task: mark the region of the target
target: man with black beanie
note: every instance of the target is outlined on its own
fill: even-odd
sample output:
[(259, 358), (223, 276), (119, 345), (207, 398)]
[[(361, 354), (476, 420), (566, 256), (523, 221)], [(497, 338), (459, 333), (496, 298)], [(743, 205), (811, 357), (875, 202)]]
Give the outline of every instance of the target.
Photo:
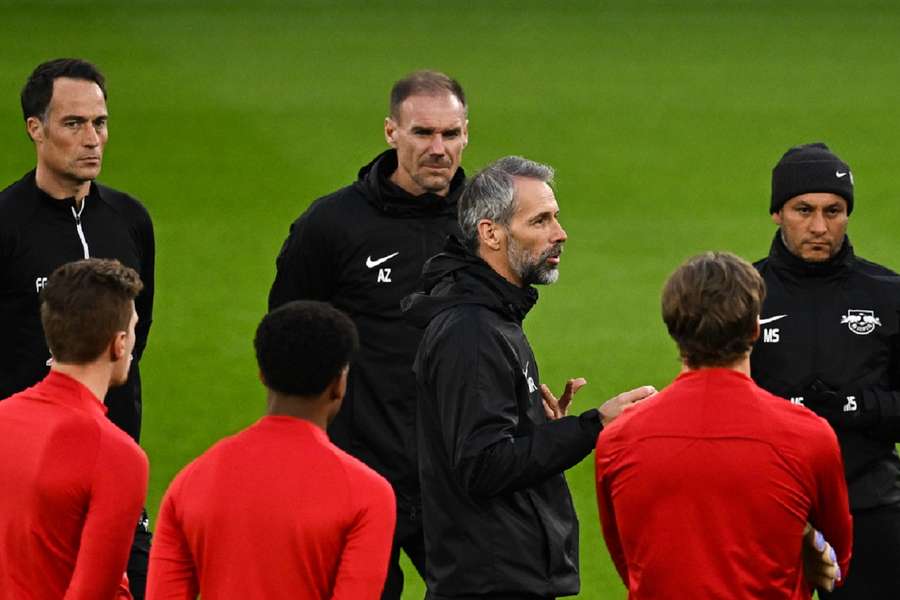
[(754, 264), (767, 284), (767, 294), (760, 319), (761, 334), (751, 353), (752, 377), (766, 390), (807, 407), (824, 417), (835, 429), (842, 451), (854, 523), (853, 554), (843, 587), (820, 597), (847, 599), (899, 598), (900, 590), (900, 462), (894, 444), (900, 440), (900, 278), (891, 270), (856, 256), (845, 231), (854, 205), (854, 182), (850, 167), (821, 142), (789, 148), (773, 170), (770, 212), (778, 227), (768, 257)]

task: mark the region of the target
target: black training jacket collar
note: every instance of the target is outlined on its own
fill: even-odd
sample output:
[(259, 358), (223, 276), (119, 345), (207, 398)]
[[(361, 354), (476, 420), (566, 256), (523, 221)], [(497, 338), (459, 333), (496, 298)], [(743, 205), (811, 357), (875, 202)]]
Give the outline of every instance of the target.
[(396, 150), (388, 149), (359, 170), (356, 186), (360, 188), (371, 204), (381, 211), (394, 217), (404, 217), (415, 218), (428, 215), (443, 214), (455, 215), (458, 196), (462, 190), (465, 179), (465, 172), (460, 166), (451, 181), (449, 194), (445, 197), (430, 193), (415, 196), (405, 191), (390, 180), (390, 176), (396, 171), (398, 164)]
[(843, 244), (841, 249), (837, 254), (826, 261), (820, 262), (809, 262), (793, 254), (784, 243), (780, 229), (777, 229), (772, 243), (769, 255), (770, 263), (778, 269), (792, 274), (797, 277), (826, 277), (840, 274), (850, 268), (855, 258), (854, 250), (848, 236), (845, 235)]
[(538, 291), (532, 286), (519, 287), (506, 280), (478, 256), (470, 251), (454, 236), (450, 236), (442, 252), (428, 260), (423, 268), (423, 291), (412, 294), (403, 299), (402, 305), (405, 315), (419, 327), (426, 327), (431, 319), (439, 313), (451, 307), (463, 304), (475, 304), (484, 306), (520, 324), (538, 299)]
[[(62, 199), (58, 199), (51, 196), (37, 185), (36, 180), (36, 170), (32, 170), (25, 176), (28, 187), (30, 188), (34, 198), (41, 206), (51, 211), (65, 212), (67, 216), (72, 209), (77, 210), (76, 199), (72, 197)], [(91, 181), (87, 196), (88, 204), (92, 204), (97, 201), (101, 201), (101, 196), (99, 187), (95, 181)]]

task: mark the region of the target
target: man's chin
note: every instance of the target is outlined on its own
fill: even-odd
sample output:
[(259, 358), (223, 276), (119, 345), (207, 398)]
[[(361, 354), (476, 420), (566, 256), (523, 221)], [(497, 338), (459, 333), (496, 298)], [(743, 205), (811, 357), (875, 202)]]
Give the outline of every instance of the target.
[(440, 194), (446, 192), (449, 188), (451, 178), (442, 176), (429, 176), (420, 178), (417, 182), (422, 189), (429, 193)]
[(525, 280), (528, 285), (550, 285), (556, 283), (559, 278), (559, 272), (558, 268), (554, 268), (550, 269), (544, 269), (536, 272)]

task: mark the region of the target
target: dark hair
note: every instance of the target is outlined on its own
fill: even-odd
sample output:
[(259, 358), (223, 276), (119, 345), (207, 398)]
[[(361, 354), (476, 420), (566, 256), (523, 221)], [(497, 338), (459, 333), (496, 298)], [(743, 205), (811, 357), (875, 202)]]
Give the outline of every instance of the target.
[(143, 286), (137, 273), (116, 260), (102, 259), (86, 259), (62, 265), (53, 272), (41, 292), (41, 319), (47, 343), (55, 361), (76, 364), (88, 363), (98, 358), (117, 333), (128, 329), (134, 311), (132, 302)]
[(391, 117), (396, 120), (399, 116), (399, 109), (404, 100), (413, 95), (438, 95), (447, 93), (455, 96), (467, 111), (465, 94), (461, 85), (454, 79), (441, 72), (430, 70), (420, 70), (412, 73), (401, 79), (394, 84), (390, 93), (390, 104), (389, 108)]
[(290, 395), (309, 396), (322, 393), (349, 363), (358, 346), (357, 328), (346, 314), (325, 303), (314, 301), (292, 301), (270, 312), (262, 320), (257, 329), (254, 344), (258, 365), (266, 386), (277, 392)]
[(733, 364), (747, 353), (756, 339), (759, 315), (765, 295), (765, 284), (754, 267), (742, 259), (728, 252), (707, 252), (687, 260), (667, 279), (662, 296), (662, 315), (671, 336), (677, 344), (683, 361), (691, 368), (726, 366)]
[(34, 116), (43, 120), (52, 98), (54, 82), (56, 78), (68, 78), (92, 81), (99, 86), (106, 99), (105, 79), (101, 72), (92, 64), (81, 59), (63, 58), (45, 62), (37, 66), (28, 79), (21, 93), (21, 103), (24, 119)]

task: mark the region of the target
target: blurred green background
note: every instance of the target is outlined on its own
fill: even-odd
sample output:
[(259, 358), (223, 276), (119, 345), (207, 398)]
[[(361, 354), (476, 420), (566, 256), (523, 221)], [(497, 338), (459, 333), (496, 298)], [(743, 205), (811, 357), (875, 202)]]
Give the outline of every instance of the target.
[[(552, 164), (558, 169), (558, 194), (569, 241), (559, 285), (541, 290), (541, 300), (525, 324), (546, 382), (558, 391), (566, 377), (583, 376), (589, 380), (576, 405), (587, 408), (624, 389), (647, 383), (665, 387), (680, 366), (658, 314), (658, 293), (666, 276), (687, 256), (708, 249), (727, 249), (753, 260), (766, 254), (774, 228), (767, 213), (770, 169), (789, 145), (824, 139), (854, 170), (857, 200), (849, 231), (859, 255), (900, 268), (900, 206), (895, 178), (900, 171), (900, 8), (893, 2), (244, 2), (0, 2), (0, 139), (4, 140), (0, 184), (11, 183), (34, 165), (33, 150), (25, 134), (18, 102), (20, 88), (36, 63), (60, 56), (81, 56), (96, 62), (108, 77), (111, 134), (101, 180), (141, 198), (154, 217), (158, 244), (156, 309), (144, 367), (144, 444), (152, 463), (149, 505), (154, 515), (166, 486), (176, 471), (216, 440), (253, 422), (264, 410), (264, 393), (256, 378), (251, 338), (265, 307), (276, 255), (291, 222), (313, 199), (352, 181), (357, 169), (385, 146), (381, 129), (391, 83), (413, 69), (437, 67), (463, 83), (470, 100), (470, 144), (462, 162), (470, 174), (498, 156), (515, 153)], [(568, 473), (582, 525), (582, 592), (578, 598), (626, 598), (600, 536), (593, 487), (593, 461), (590, 457)], [(425, 587), (410, 570), (407, 598), (421, 599)]]

